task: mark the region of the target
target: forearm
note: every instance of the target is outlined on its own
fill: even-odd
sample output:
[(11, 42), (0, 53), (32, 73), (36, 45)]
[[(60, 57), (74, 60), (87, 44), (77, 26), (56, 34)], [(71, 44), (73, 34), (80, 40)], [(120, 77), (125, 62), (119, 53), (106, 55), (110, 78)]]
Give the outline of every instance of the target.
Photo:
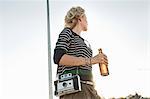
[(64, 54), (60, 60), (59, 63), (60, 65), (71, 66), (78, 66), (85, 65), (86, 64), (85, 59), (86, 58), (81, 57), (77, 57), (65, 54)]
[(98, 63), (95, 59), (93, 56), (93, 58), (89, 58), (77, 57), (65, 54), (64, 54), (60, 60), (59, 63), (60, 65), (71, 66), (77, 66), (86, 65), (90, 65)]

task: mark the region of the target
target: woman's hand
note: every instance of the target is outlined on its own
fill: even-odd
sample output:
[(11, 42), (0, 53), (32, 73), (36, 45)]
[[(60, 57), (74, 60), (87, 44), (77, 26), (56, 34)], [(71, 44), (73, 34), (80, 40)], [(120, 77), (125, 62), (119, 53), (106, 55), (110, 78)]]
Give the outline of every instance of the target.
[(102, 53), (100, 53), (96, 55), (91, 59), (92, 64), (97, 64), (98, 63), (108, 65), (108, 60), (106, 55)]

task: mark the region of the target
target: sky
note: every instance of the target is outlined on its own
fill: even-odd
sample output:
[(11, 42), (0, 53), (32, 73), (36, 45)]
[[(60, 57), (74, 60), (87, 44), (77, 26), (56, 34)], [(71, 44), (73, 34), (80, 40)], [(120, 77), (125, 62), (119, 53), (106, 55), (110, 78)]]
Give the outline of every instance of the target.
[(4, 1), (0, 1), (0, 10), (1, 8), (0, 17), (1, 28), (0, 26), (1, 34), (2, 47), (0, 50), (1, 62), (0, 75), (2, 75), (1, 79), (0, 80), (0, 99), (48, 99), (48, 69), (47, 38), (47, 31), (46, 2), (41, 0), (42, 1), (35, 1), (29, 0), (31, 1), (21, 0), (15, 0), (11, 1), (5, 0)]
[[(150, 93), (150, 63), (148, 59), (150, 59), (150, 30), (149, 26), (150, 20), (149, 18), (150, 14), (150, 2), (147, 0), (79, 0), (50, 0), (50, 16), (51, 54), (51, 58), (53, 58), (53, 50), (59, 34), (64, 26), (64, 17), (69, 9), (73, 6), (80, 6), (84, 8), (86, 12), (88, 23), (88, 31), (81, 34), (81, 36), (89, 42), (91, 46), (93, 51), (93, 55), (97, 54), (99, 48), (102, 48), (104, 53), (108, 56), (109, 63), (109, 67), (110, 75), (106, 77), (101, 77), (99, 69), (98, 64), (93, 66), (93, 70), (94, 80), (96, 84), (96, 89), (99, 95), (106, 98), (111, 97), (115, 97), (126, 96), (130, 94), (134, 94), (136, 92), (144, 96), (150, 96), (149, 91)], [(48, 94), (48, 59), (47, 32), (46, 1), (42, 0), (1, 0), (0, 3), (0, 63), (1, 80), (0, 78), (0, 98), (3, 99), (48, 99), (49, 95)], [(57, 66), (52, 62), (52, 72), (53, 82), (56, 78), (56, 72)], [(54, 99), (58, 99), (57, 97), (53, 96)]]

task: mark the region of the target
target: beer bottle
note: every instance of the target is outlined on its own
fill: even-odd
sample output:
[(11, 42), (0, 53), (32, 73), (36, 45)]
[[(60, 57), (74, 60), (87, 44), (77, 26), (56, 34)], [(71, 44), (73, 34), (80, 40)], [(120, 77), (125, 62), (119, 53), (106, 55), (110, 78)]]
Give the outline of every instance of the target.
[[(109, 74), (108, 66), (105, 64), (101, 64), (99, 63), (100, 72), (102, 76), (108, 76)], [(99, 53), (103, 53), (101, 47), (99, 50)]]

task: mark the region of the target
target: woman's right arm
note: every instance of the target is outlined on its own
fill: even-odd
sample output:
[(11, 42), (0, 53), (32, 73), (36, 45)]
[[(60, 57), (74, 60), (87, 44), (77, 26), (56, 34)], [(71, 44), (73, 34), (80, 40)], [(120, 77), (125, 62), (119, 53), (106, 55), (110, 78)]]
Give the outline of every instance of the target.
[(54, 52), (54, 58), (53, 56), (54, 60), (55, 65), (56, 64), (68, 66), (78, 66), (88, 64), (86, 62), (87, 60), (85, 58), (81, 57), (77, 57), (70, 55), (65, 54), (67, 53), (66, 50), (62, 49), (55, 49)]
[(108, 61), (106, 55), (102, 54), (98, 54), (95, 56), (91, 58), (76, 57), (71, 55), (64, 54), (61, 58), (59, 62), (58, 63), (59, 65), (72, 66), (76, 66), (87, 65), (87, 64), (91, 65), (99, 63), (103, 63), (107, 65), (108, 65)]

